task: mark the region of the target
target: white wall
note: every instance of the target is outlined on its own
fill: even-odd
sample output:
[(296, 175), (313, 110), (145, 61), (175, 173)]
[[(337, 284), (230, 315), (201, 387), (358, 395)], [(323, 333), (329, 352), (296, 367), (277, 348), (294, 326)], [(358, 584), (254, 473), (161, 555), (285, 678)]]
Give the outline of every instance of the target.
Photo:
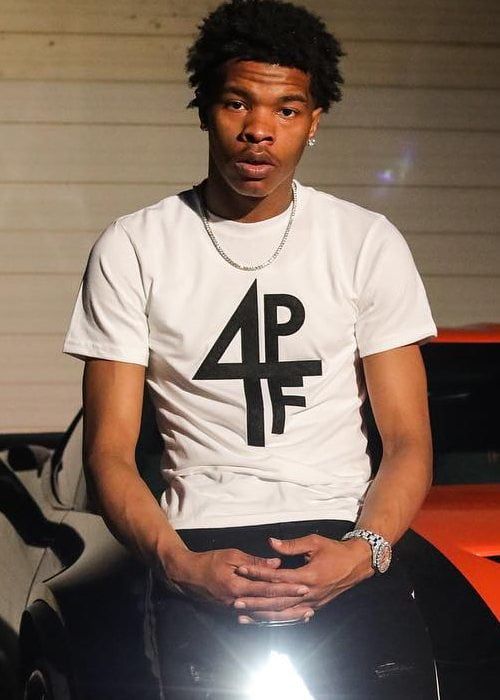
[[(189, 98), (183, 71), (185, 50), (202, 15), (218, 3), (197, 0), (1, 0), (0, 11), (0, 135), (0, 432), (63, 429), (79, 406), (82, 363), (61, 354), (62, 341), (89, 248), (103, 227), (117, 216), (151, 203), (204, 176), (206, 159), (205, 136), (197, 127), (195, 113), (184, 108)], [(301, 180), (386, 214), (405, 234), (426, 284), (435, 317), (441, 326), (500, 319), (500, 177), (499, 164), (500, 92), (500, 2), (494, 0), (304, 0), (305, 5), (320, 13), (339, 37), (348, 55), (343, 61), (346, 84), (344, 99), (324, 120), (316, 149), (309, 149), (299, 172)]]

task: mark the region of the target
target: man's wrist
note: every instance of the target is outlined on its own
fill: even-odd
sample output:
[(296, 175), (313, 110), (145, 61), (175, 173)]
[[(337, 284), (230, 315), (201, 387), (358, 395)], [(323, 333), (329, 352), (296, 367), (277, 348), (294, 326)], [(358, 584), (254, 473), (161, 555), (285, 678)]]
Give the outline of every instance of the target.
[(178, 536), (173, 539), (169, 532), (166, 538), (159, 538), (156, 545), (156, 558), (161, 564), (161, 566), (167, 575), (175, 576), (183, 559), (193, 553)]
[(356, 540), (360, 539), (368, 543), (371, 549), (372, 557), (371, 565), (374, 571), (379, 574), (385, 573), (390, 566), (392, 555), (392, 548), (390, 543), (380, 534), (373, 531), (362, 528), (357, 528), (348, 532), (342, 537), (342, 541)]
[(368, 575), (373, 572), (372, 561), (372, 551), (369, 543), (364, 540), (356, 538), (342, 541), (342, 544), (351, 552), (357, 563), (356, 566), (362, 573), (366, 573)]

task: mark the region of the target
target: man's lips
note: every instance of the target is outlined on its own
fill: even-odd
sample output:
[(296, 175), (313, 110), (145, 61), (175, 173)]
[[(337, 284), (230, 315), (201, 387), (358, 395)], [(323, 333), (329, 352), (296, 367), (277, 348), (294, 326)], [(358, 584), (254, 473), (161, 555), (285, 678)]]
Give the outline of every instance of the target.
[(237, 159), (237, 162), (240, 162), (259, 165), (262, 164), (277, 165), (276, 160), (269, 154), (265, 152), (256, 152), (248, 151), (240, 154)]
[(245, 177), (250, 178), (262, 178), (266, 176), (275, 166), (271, 164), (267, 163), (254, 163), (243, 161), (237, 161), (235, 164), (236, 169)]
[(266, 154), (261, 154), (254, 153), (240, 155), (235, 163), (236, 168), (243, 176), (253, 178), (261, 178), (266, 176), (276, 165), (275, 160), (270, 156)]

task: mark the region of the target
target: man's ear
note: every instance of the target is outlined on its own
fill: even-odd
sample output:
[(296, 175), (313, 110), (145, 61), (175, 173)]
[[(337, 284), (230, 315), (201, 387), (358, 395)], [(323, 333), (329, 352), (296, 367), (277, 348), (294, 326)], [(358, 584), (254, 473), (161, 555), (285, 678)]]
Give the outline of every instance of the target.
[(313, 110), (312, 115), (312, 120), (308, 138), (313, 138), (319, 126), (320, 118), (323, 111), (322, 107), (318, 107)]

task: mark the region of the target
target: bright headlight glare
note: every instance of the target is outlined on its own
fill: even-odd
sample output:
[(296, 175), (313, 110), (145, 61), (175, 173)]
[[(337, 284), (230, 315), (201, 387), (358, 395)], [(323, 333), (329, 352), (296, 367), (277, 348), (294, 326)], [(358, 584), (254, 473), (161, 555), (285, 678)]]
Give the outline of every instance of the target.
[(282, 697), (291, 700), (314, 700), (308, 689), (287, 655), (271, 650), (267, 663), (260, 669), (254, 673), (246, 693), (249, 700), (277, 700)]

